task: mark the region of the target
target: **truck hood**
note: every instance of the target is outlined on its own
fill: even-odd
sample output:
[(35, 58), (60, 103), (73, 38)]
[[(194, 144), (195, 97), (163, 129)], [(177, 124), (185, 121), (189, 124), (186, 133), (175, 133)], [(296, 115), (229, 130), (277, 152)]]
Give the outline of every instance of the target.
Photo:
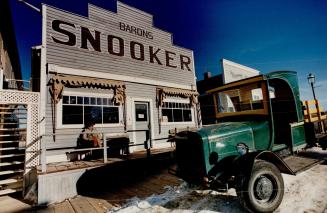
[(243, 143), (247, 144), (250, 149), (255, 149), (255, 142), (258, 142), (264, 140), (268, 146), (270, 136), (269, 133), (269, 121), (245, 121), (243, 122), (224, 122), (217, 124), (203, 127), (199, 132), (202, 137), (207, 139), (207, 142), (212, 143), (216, 143), (216, 147), (222, 146), (227, 143), (234, 146), (238, 143), (242, 142)]
[(209, 140), (211, 139), (227, 137), (231, 135), (235, 135), (235, 134), (247, 131), (251, 131), (258, 126), (261, 126), (263, 122), (254, 122), (250, 121), (248, 122), (225, 122), (213, 125), (203, 127), (200, 131), (203, 134), (207, 135)]

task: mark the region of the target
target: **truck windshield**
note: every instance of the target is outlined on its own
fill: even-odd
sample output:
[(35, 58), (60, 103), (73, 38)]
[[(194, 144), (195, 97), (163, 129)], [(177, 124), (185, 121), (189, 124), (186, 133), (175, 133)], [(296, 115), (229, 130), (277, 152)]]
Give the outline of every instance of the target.
[(262, 83), (255, 83), (248, 85), (242, 86), (238, 88), (222, 91), (216, 94), (217, 105), (217, 109), (218, 113), (231, 113), (247, 111), (250, 113), (257, 110), (264, 109), (264, 98), (262, 90)]

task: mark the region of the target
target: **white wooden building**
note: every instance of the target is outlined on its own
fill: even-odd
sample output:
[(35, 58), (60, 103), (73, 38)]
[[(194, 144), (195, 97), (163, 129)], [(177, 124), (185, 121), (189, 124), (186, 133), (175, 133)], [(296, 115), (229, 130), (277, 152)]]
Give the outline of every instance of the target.
[[(157, 28), (153, 24), (153, 16), (147, 13), (117, 1), (117, 12), (113, 12), (88, 4), (88, 18), (46, 5), (42, 5), (42, 45), (32, 48), (32, 91), (40, 95), (38, 109), (38, 119), (33, 121), (31, 128), (35, 126), (38, 132), (31, 137), (27, 137), (27, 146), (33, 147), (32, 153), (26, 159), (32, 169), (27, 175), (25, 192), (31, 191), (34, 182), (37, 183), (38, 204), (58, 202), (77, 194), (76, 183), (88, 168), (49, 173), (46, 166), (53, 164), (70, 161), (76, 152), (77, 140), (83, 128), (88, 121), (95, 121), (97, 130), (102, 133), (105, 147), (108, 138), (123, 136), (129, 138), (129, 153), (143, 152), (147, 146), (153, 149), (162, 149), (173, 146), (168, 140), (169, 130), (198, 127), (201, 123), (198, 110), (198, 94), (196, 89), (193, 51), (173, 44), (172, 39), (172, 34)], [(110, 156), (106, 148), (95, 148), (103, 150), (103, 160), (105, 164)]]

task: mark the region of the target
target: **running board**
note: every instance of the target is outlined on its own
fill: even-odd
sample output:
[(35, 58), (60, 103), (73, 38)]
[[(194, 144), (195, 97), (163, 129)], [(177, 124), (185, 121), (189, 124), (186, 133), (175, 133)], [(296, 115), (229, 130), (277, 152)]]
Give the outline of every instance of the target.
[(292, 171), (295, 175), (313, 167), (314, 166), (323, 162), (325, 160), (309, 158), (305, 157), (293, 156), (289, 156), (283, 159), (283, 160)]

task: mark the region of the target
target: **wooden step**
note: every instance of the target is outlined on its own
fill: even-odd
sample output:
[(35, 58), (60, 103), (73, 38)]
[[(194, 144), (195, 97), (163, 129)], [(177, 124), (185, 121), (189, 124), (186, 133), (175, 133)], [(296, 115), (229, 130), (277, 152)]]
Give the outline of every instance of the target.
[[(12, 137), (16, 136), (20, 136), (20, 134), (5, 134), (0, 134), (0, 137), (7, 137), (12, 136)], [(26, 135), (26, 132), (22, 132), (24, 133), (20, 133), (23, 134), (25, 133)]]
[(9, 158), (14, 157), (23, 156), (26, 154), (10, 154), (6, 155), (0, 155), (0, 159), (5, 158)]
[(0, 110), (0, 115), (9, 115), (13, 114), (18, 115), (25, 115), (28, 113), (26, 112), (13, 112), (15, 113), (11, 112), (1, 112)]
[(26, 148), (22, 147), (9, 147), (5, 148), (0, 148), (0, 151), (4, 151), (15, 150), (23, 150)]
[(0, 131), (26, 131), (26, 128), (0, 128)]
[(0, 168), (1, 166), (5, 166), (16, 165), (23, 164), (23, 162), (19, 161), (15, 161), (11, 162), (4, 162), (0, 163)]
[(0, 171), (0, 176), (3, 175), (14, 174), (18, 173), (22, 173), (25, 171), (23, 170), (8, 170), (6, 171)]
[(19, 143), (20, 142), (25, 143), (25, 141), (11, 140), (13, 141), (0, 141), (0, 144), (4, 144), (13, 143)]
[(20, 189), (10, 189), (0, 190), (0, 196), (3, 195), (11, 194), (17, 192), (22, 191), (22, 188), (18, 188)]
[(11, 184), (15, 183), (22, 182), (22, 179), (16, 179), (12, 178), (10, 179), (0, 180), (0, 185), (4, 185)]

